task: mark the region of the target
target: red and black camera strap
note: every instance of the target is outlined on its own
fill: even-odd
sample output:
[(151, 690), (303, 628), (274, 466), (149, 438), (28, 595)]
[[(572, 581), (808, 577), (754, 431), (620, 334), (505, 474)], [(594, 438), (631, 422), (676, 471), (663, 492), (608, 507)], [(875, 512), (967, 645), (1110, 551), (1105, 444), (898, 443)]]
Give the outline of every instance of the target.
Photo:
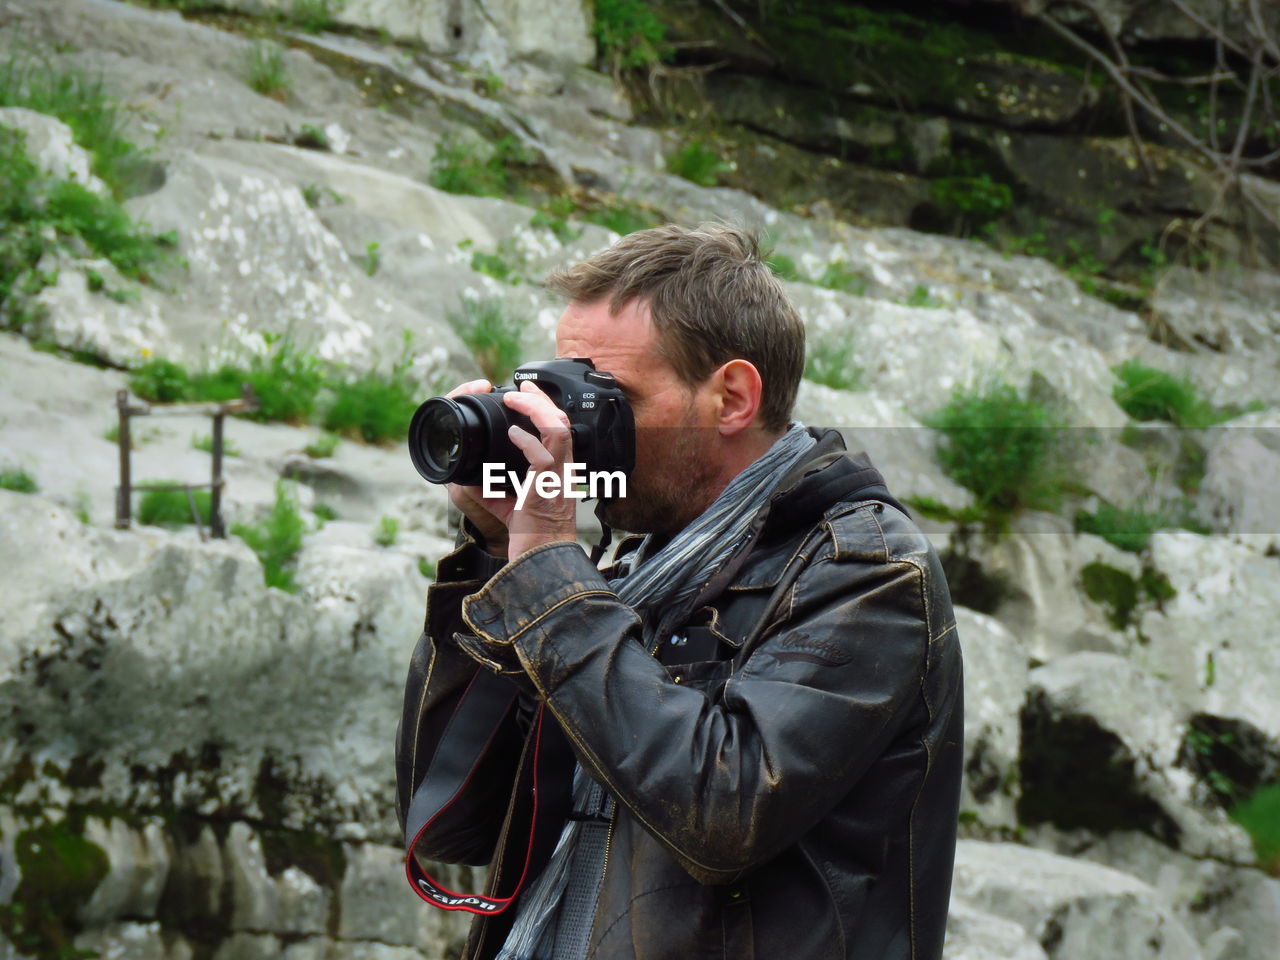
[[(492, 746), (498, 732), (514, 708), (518, 693), (514, 683), (481, 669), (464, 692), (445, 729), (440, 745), (411, 801), (405, 823), (407, 880), (421, 899), (441, 909), (465, 911), (485, 915), (498, 915), (513, 903), (527, 881), (535, 877), (551, 856), (570, 810), (574, 758), (564, 735), (543, 704), (538, 705), (521, 759), (514, 814), (506, 833), (513, 837), (528, 833), (523, 862), (512, 861), (520, 870), (508, 894), (495, 889), (492, 895), (456, 892), (442, 886), (423, 870), (413, 850), (426, 829), (459, 800)], [(531, 801), (522, 804), (518, 798), (528, 796)]]

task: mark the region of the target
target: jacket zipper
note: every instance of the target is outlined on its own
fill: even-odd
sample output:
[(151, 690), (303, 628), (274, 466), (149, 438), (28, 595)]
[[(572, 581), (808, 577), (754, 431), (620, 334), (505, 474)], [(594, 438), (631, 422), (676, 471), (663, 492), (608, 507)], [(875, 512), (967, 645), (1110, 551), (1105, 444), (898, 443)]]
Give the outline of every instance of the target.
[(615, 800), (614, 805), (614, 809), (611, 814), (607, 835), (602, 867), (602, 885), (607, 872), (608, 864), (611, 845), (617, 813), (617, 805)]

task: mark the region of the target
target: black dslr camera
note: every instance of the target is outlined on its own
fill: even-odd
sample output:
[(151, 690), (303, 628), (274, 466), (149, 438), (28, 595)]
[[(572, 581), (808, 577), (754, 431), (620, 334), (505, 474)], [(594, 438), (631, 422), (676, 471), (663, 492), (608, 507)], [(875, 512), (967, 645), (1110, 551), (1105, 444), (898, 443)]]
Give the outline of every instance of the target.
[(585, 464), (586, 471), (620, 471), (629, 475), (635, 464), (635, 429), (632, 411), (612, 374), (596, 371), (591, 359), (577, 358), (534, 362), (522, 365), (512, 374), (516, 386), (500, 386), (489, 393), (431, 398), (418, 407), (409, 427), (409, 452), (416, 470), (429, 482), (481, 485), (485, 463), (501, 464), (504, 478), (509, 470), (523, 476), (529, 465), (522, 452), (509, 440), (508, 429), (513, 423), (538, 436), (529, 418), (508, 409), (501, 395), (517, 389), (524, 380), (532, 380), (568, 416), (572, 433), (572, 462)]

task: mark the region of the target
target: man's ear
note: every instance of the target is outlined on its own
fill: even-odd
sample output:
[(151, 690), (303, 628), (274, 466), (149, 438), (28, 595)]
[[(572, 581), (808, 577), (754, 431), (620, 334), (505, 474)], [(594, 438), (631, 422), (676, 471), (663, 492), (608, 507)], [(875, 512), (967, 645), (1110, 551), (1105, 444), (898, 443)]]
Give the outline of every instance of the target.
[(731, 436), (754, 425), (761, 402), (763, 386), (759, 372), (752, 363), (744, 359), (735, 359), (727, 362), (716, 372), (719, 388), (718, 428), (722, 435)]

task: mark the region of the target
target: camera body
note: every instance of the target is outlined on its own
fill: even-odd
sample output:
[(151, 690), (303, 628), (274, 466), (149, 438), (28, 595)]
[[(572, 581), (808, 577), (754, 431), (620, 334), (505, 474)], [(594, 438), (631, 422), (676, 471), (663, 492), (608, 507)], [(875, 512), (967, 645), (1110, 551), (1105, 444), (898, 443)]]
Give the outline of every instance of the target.
[(490, 393), (430, 398), (415, 411), (409, 430), (409, 452), (417, 472), (430, 482), (481, 485), (486, 463), (501, 464), (502, 477), (513, 471), (522, 477), (530, 466), (523, 454), (509, 439), (508, 428), (514, 424), (538, 435), (530, 420), (507, 407), (502, 394), (518, 389), (525, 380), (534, 382), (568, 416), (572, 434), (572, 462), (584, 464), (587, 472), (610, 471), (632, 472), (635, 458), (635, 426), (631, 408), (611, 373), (596, 371), (591, 359), (577, 358), (532, 362), (521, 365), (513, 374), (514, 386), (498, 386)]

